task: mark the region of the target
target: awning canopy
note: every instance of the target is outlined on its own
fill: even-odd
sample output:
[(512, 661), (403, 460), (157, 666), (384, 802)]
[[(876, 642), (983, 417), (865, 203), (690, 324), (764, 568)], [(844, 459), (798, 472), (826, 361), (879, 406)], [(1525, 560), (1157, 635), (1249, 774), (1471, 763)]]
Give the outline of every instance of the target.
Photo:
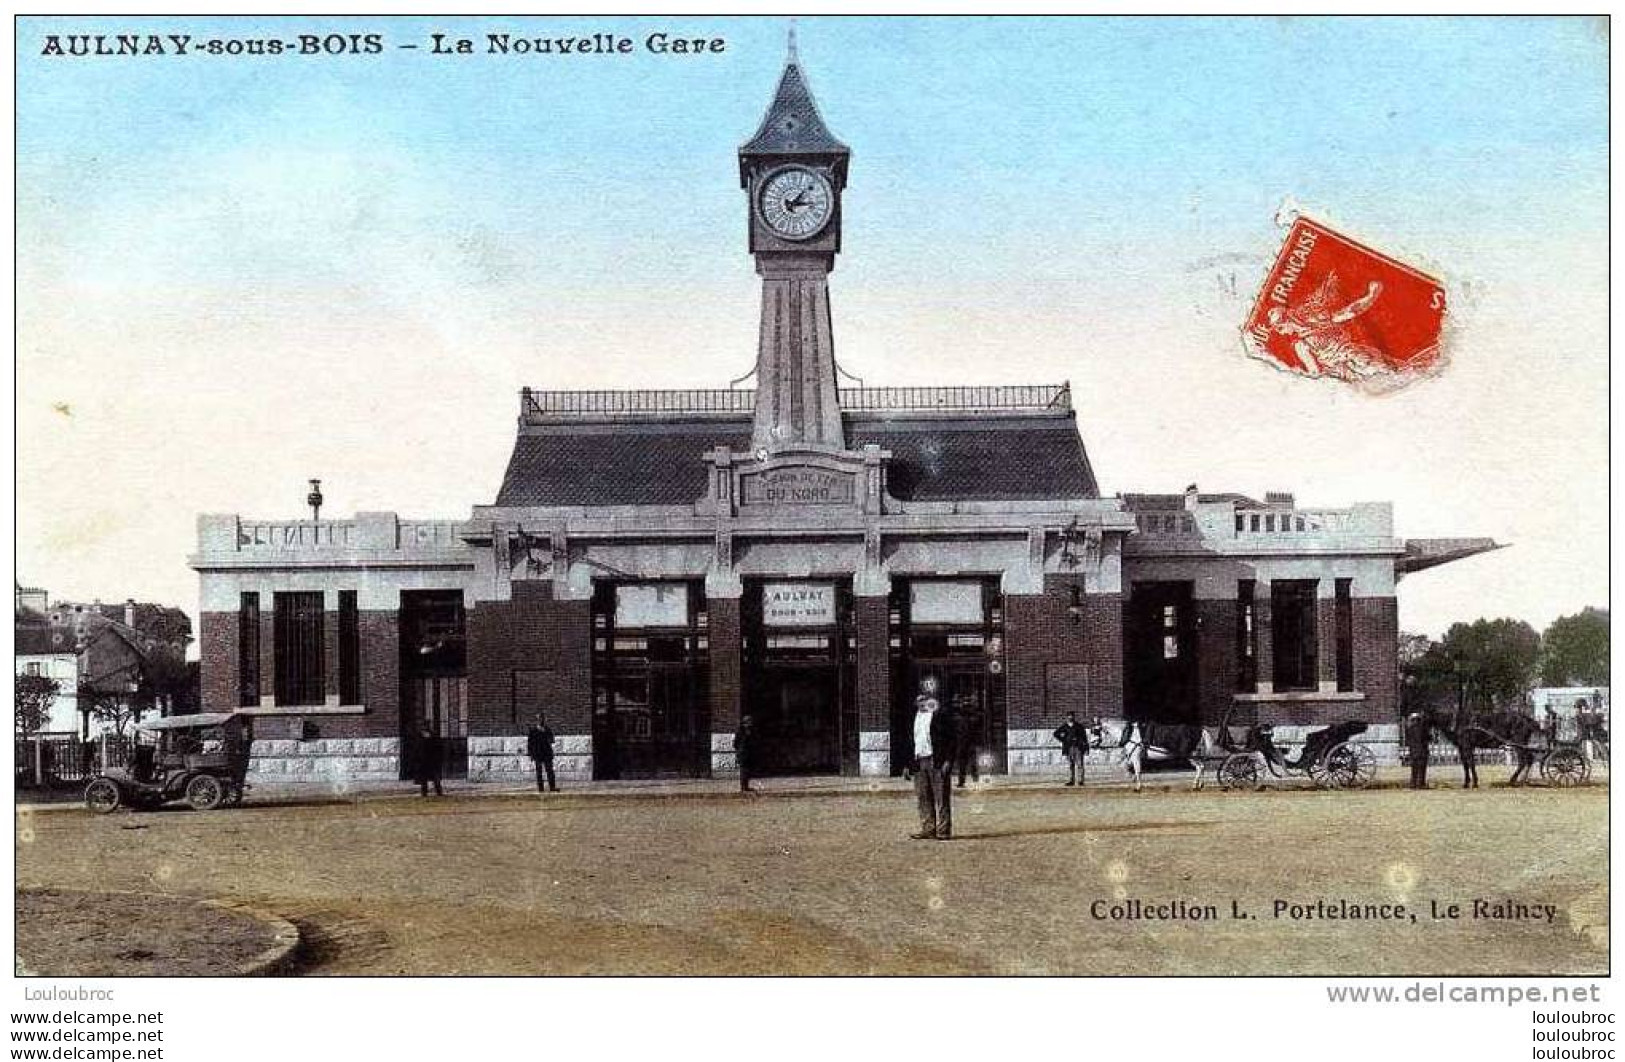
[(1437, 539), (1406, 539), (1405, 552), (1397, 559), (1396, 566), (1397, 572), (1402, 575), (1423, 570), (1505, 547), (1507, 544), (1496, 543), (1492, 538), (1441, 538)]

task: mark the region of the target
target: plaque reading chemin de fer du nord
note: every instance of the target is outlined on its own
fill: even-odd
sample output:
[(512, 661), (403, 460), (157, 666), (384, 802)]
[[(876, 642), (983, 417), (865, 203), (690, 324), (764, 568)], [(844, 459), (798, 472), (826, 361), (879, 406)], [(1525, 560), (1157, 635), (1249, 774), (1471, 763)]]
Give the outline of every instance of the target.
[(786, 504), (853, 504), (855, 499), (854, 475), (847, 473), (806, 466), (798, 466), (747, 474), (742, 477), (741, 503), (747, 505)]

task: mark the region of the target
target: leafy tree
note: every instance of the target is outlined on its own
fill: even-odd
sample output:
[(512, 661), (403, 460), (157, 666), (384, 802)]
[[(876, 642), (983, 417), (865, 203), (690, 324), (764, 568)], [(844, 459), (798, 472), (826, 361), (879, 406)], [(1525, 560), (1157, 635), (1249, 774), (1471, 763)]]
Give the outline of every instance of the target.
[(1549, 686), (1604, 686), (1609, 684), (1609, 610), (1589, 607), (1576, 614), (1557, 618), (1543, 634), (1540, 673), (1542, 684)]
[(151, 701), (127, 690), (113, 689), (82, 681), (78, 688), (78, 696), (81, 709), (87, 711), (91, 717), (109, 726), (119, 735), (123, 735), (128, 726), (140, 720), (152, 707)]
[(1460, 686), (1460, 695), (1467, 707), (1478, 710), (1521, 706), (1533, 681), (1541, 646), (1540, 637), (1530, 625), (1520, 620), (1502, 618), (1454, 624), (1447, 632), (1441, 644), (1444, 656)]
[(1436, 642), (1424, 635), (1401, 633), (1399, 647), (1399, 663), (1401, 682), (1401, 714), (1414, 710), (1449, 710), (1455, 707), (1458, 691), (1458, 680), (1455, 665), (1442, 643)]
[(16, 701), (16, 732), (26, 736), (39, 731), (47, 724), (51, 707), (61, 686), (57, 680), (41, 675), (16, 675), (15, 697)]

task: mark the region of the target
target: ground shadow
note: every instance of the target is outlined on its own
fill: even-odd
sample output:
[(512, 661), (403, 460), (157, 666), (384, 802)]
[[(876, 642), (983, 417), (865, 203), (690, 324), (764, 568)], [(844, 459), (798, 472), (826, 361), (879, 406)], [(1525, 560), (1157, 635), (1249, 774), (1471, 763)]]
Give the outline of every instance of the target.
[(1070, 825), (1039, 826), (973, 834), (955, 834), (954, 841), (973, 841), (1034, 836), (1078, 834), (1133, 833), (1192, 828), (1205, 828), (1217, 825), (1216, 821), (1190, 821), (1186, 822), (1166, 822), (1123, 824)]

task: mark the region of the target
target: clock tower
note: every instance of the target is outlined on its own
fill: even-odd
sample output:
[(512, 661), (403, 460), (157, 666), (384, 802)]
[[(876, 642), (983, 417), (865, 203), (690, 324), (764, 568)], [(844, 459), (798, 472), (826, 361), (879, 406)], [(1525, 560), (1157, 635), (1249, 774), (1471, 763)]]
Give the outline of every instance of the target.
[(763, 284), (752, 448), (758, 452), (803, 449), (842, 451), (845, 445), (836, 382), (827, 278), (841, 245), (841, 203), (850, 152), (825, 126), (799, 63), (792, 28), (786, 64), (772, 102), (756, 133), (739, 149), (740, 183), (747, 193), (749, 246)]

